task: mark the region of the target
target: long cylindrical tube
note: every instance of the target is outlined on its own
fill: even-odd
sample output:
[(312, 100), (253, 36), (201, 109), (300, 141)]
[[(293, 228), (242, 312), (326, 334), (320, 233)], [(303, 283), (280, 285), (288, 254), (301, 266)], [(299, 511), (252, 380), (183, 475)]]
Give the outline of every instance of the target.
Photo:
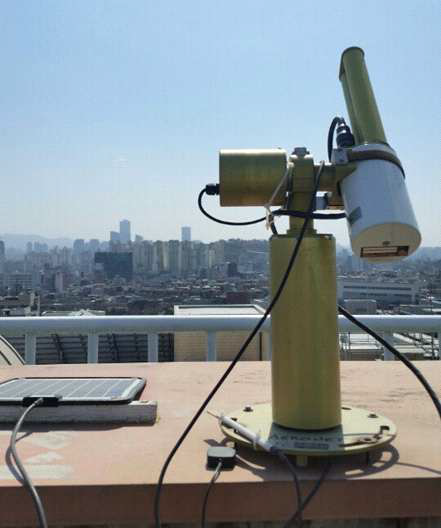
[(364, 59), (364, 53), (362, 49), (357, 47), (350, 47), (343, 52), (341, 59), (340, 71), (339, 76), (342, 85), (353, 133), (357, 144), (370, 143), (387, 143), (387, 141), (382, 122)]

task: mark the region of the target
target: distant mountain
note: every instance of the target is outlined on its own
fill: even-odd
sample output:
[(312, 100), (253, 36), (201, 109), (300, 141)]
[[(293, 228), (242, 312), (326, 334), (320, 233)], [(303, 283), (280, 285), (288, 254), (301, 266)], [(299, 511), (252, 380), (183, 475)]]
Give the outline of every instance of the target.
[(4, 241), (6, 248), (15, 248), (19, 250), (25, 250), (27, 242), (34, 242), (45, 243), (51, 248), (55, 246), (64, 247), (72, 247), (73, 243), (73, 240), (69, 238), (49, 238), (38, 235), (14, 234), (0, 234), (0, 240)]

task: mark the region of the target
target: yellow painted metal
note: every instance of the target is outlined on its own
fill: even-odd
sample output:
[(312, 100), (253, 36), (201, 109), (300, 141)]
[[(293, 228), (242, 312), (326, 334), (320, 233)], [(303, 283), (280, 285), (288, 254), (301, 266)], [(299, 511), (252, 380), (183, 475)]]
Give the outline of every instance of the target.
[[(382, 447), (391, 442), (396, 437), (396, 425), (386, 417), (365, 409), (343, 405), (341, 425), (330, 430), (322, 431), (302, 431), (283, 428), (272, 422), (271, 404), (257, 404), (252, 406), (247, 405), (246, 410), (235, 410), (227, 414), (249, 430), (259, 435), (261, 440), (268, 442), (278, 449), (288, 454), (297, 455), (296, 461), (298, 465), (306, 465), (307, 457), (335, 456), (348, 455), (365, 452)], [(222, 424), (221, 428), (226, 435), (236, 442), (252, 448), (256, 448), (251, 442), (238, 434), (232, 429)]]
[[(289, 209), (300, 211), (307, 212), (310, 204), (312, 195), (315, 185), (315, 179), (316, 169), (314, 166), (313, 158), (308, 156), (290, 158), (294, 163), (293, 175), (291, 187), (292, 192), (290, 200), (288, 204)], [(301, 228), (304, 222), (304, 218), (289, 217), (289, 229), (288, 234), (296, 234)], [(314, 222), (312, 218), (308, 223), (307, 234), (314, 232)], [(299, 185), (301, 189), (306, 189), (306, 191), (299, 191)], [(294, 189), (293, 182), (296, 182), (296, 188)]]
[(381, 118), (370, 81), (364, 58), (364, 53), (362, 49), (357, 47), (350, 47), (343, 52), (341, 59), (340, 72), (339, 77), (342, 85), (353, 133), (357, 144), (368, 143), (387, 143), (387, 141)]
[[(286, 152), (281, 149), (252, 149), (248, 150), (220, 150), (219, 162), (220, 206), (254, 206), (266, 204), (283, 177), (287, 167), (287, 159)], [(283, 205), (284, 192), (282, 188), (273, 202), (274, 205)]]
[[(267, 204), (284, 175), (288, 164), (286, 151), (279, 149), (273, 149), (259, 150), (221, 150), (219, 158), (220, 172), (219, 176), (220, 188), (220, 206), (262, 206)], [(291, 189), (295, 196), (299, 193), (311, 193), (314, 188), (314, 174), (318, 169), (318, 165), (314, 166), (312, 157), (308, 156), (303, 157), (291, 156), (288, 161), (294, 165)], [(325, 165), (320, 181), (319, 191), (331, 191), (337, 201), (337, 185), (340, 180), (352, 172), (355, 168), (355, 164), (348, 163), (344, 165)], [(283, 205), (286, 188), (282, 188), (276, 197), (272, 205), (277, 206)]]
[[(335, 250), (335, 239), (330, 235), (317, 235), (311, 234), (303, 239), (294, 268), (291, 272), (280, 298), (272, 312), (272, 401), (273, 419), (276, 424), (290, 428), (310, 430), (322, 430), (338, 426), (341, 422), (341, 405), (338, 340)], [(279, 285), (296, 242), (295, 234), (273, 236), (270, 241), (271, 259), (271, 282), (273, 295)]]

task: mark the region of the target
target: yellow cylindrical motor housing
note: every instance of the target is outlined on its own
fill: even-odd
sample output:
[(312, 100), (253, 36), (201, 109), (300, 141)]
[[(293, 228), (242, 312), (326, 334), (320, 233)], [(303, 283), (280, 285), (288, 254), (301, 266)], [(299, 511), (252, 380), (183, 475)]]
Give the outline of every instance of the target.
[[(339, 359), (335, 251), (335, 239), (330, 235), (313, 235), (303, 238), (296, 261), (281, 295), (272, 312), (272, 400), (273, 422), (285, 427), (307, 430), (323, 430), (341, 425), (341, 405)], [(296, 241), (295, 235), (279, 235), (271, 237), (271, 283), (273, 296), (277, 290), (285, 272)]]
[[(287, 156), (286, 151), (279, 149), (254, 149), (242, 150), (220, 150), (219, 159), (220, 206), (261, 206), (267, 203), (286, 172), (287, 164)], [(282, 205), (284, 198), (284, 189), (281, 189), (273, 202), (273, 205)]]

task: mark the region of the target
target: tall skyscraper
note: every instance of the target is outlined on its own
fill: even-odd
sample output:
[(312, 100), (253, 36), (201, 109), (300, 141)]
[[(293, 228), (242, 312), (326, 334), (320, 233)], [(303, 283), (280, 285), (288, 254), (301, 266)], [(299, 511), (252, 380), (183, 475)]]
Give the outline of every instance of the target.
[(183, 242), (187, 242), (191, 241), (191, 227), (189, 226), (183, 226), (181, 229), (181, 241)]
[(129, 242), (131, 240), (130, 225), (130, 221), (129, 221), (125, 219), (120, 221), (120, 239), (121, 243), (125, 244)]
[(169, 240), (168, 243), (168, 268), (169, 272), (175, 275), (179, 275), (181, 268), (181, 243), (177, 240)]
[(164, 242), (159, 240), (154, 242), (153, 247), (153, 261), (152, 268), (153, 272), (157, 273), (161, 273), (165, 270), (166, 266), (166, 258), (165, 253), (166, 251)]
[(190, 241), (183, 241), (181, 244), (181, 270), (184, 275), (189, 273), (192, 269), (192, 245)]

